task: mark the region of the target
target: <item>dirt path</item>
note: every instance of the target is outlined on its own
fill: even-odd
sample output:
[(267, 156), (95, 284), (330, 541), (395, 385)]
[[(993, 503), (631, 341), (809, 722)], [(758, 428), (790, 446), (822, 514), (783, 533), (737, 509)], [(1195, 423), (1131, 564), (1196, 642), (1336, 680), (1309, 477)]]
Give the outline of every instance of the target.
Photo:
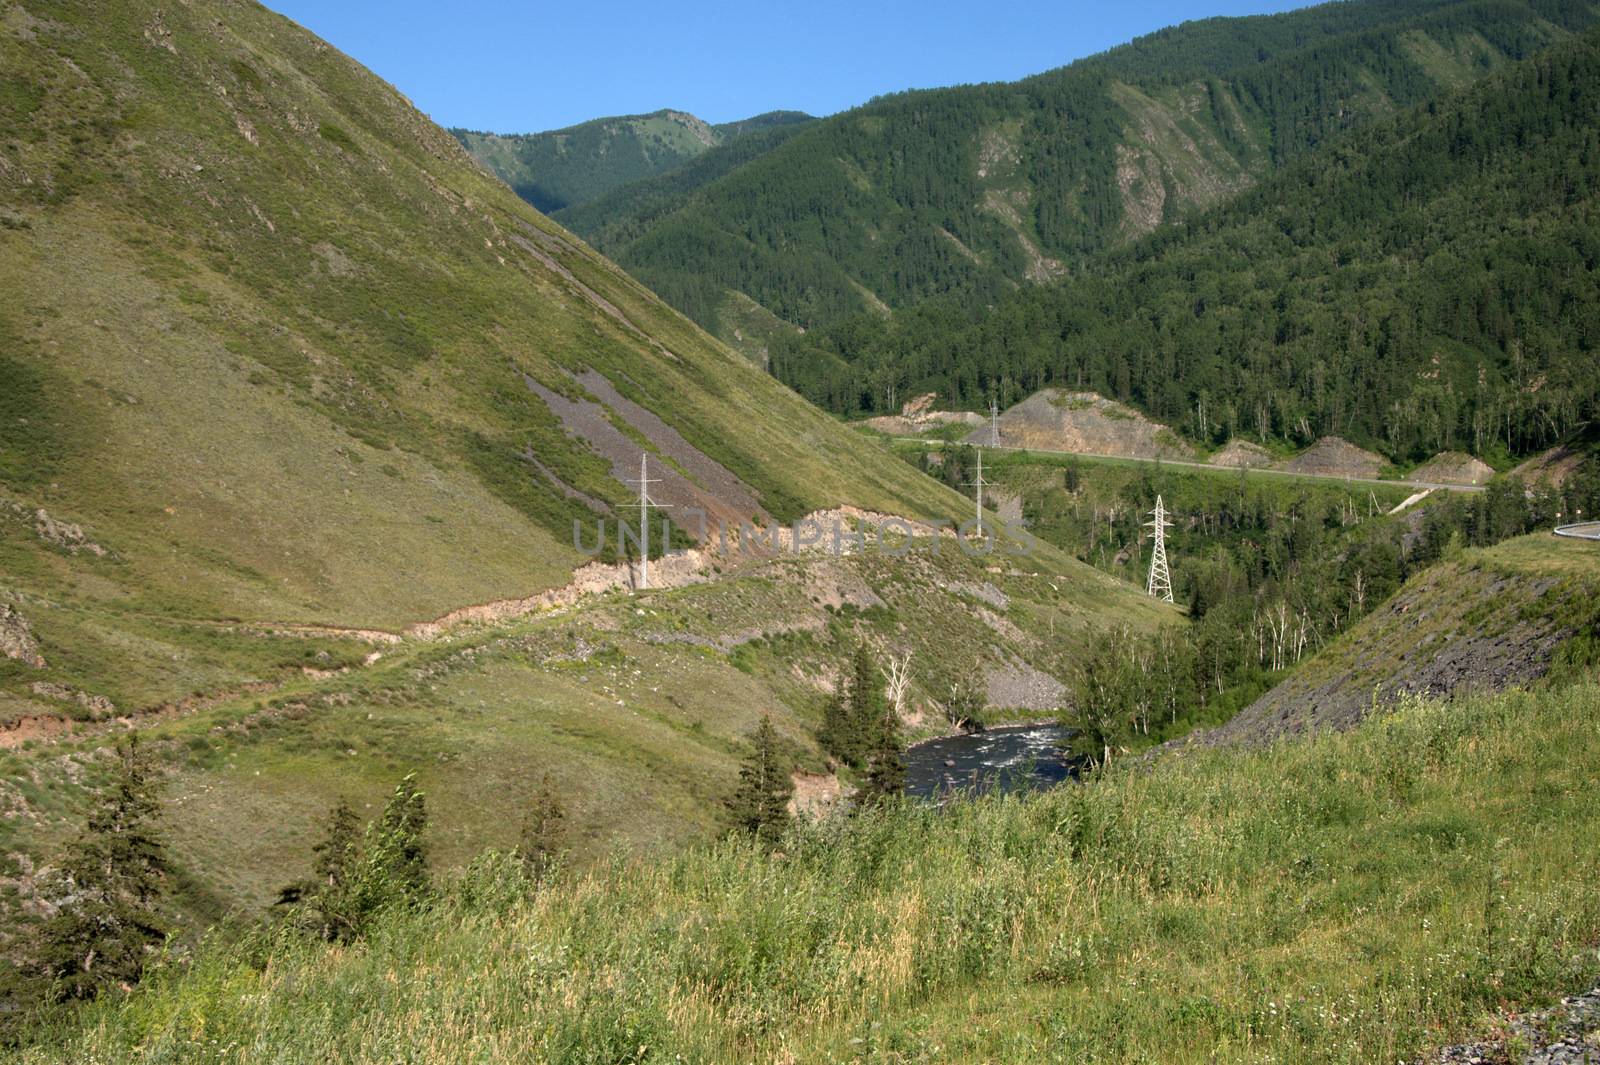
[[(430, 620), (413, 623), (400, 632), (299, 623), (248, 623), (185, 619), (201, 625), (296, 635), (354, 639), (389, 647), (438, 639), (453, 629), (467, 625), (502, 623), (535, 614), (567, 608), (610, 591), (638, 589), (639, 566), (631, 561), (612, 564), (595, 562), (579, 568), (567, 584), (525, 597), (503, 599), (457, 608)], [(834, 522), (864, 522), (880, 527), (885, 521), (901, 521), (919, 537), (936, 533), (931, 525), (844, 505), (836, 509), (813, 512), (794, 526), (775, 526), (773, 539), (747, 553), (734, 542), (731, 559), (716, 548), (684, 550), (651, 562), (650, 590), (672, 589), (699, 583), (727, 580), (740, 572), (742, 562), (762, 562), (772, 550), (782, 553), (827, 550), (828, 538), (822, 535), (814, 546), (794, 545), (794, 528), (809, 521), (828, 531)], [(31, 741), (47, 743), (129, 729), (219, 706), (241, 697), (279, 691), (301, 677), (255, 682), (130, 711), (109, 719), (81, 721), (49, 714), (28, 715), (0, 728), (0, 750), (16, 749)], [(353, 668), (369, 667), (385, 656), (377, 650)], [(940, 536), (954, 536), (949, 528), (937, 530)]]

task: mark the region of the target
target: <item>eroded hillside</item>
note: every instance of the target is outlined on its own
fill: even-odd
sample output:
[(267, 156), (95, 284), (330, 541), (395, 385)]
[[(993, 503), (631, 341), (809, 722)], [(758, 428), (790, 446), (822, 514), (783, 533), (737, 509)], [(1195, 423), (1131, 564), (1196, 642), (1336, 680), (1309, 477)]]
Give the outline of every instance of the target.
[(1441, 563), (1417, 576), (1387, 602), (1228, 723), (1199, 738), (1202, 742), (1261, 742), (1308, 731), (1351, 728), (1369, 713), (1382, 711), (1408, 696), (1451, 697), (1530, 685), (1554, 669), (1569, 672), (1592, 667), (1600, 638), (1600, 545), (1538, 533)]

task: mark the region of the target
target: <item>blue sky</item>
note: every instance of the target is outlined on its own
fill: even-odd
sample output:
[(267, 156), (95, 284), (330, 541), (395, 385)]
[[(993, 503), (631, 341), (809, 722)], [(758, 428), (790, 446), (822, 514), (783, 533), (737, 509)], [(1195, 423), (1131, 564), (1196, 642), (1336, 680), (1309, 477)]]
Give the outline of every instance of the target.
[(1273, 12), (1304, 6), (1304, 0), (1149, 0), (1135, 3), (1029, 0), (981, 2), (941, 0), (841, 0), (672, 3), (614, 0), (556, 4), (490, 0), (268, 0), (268, 5), (301, 23), (391, 82), (439, 124), (514, 133), (555, 128), (596, 117), (678, 107), (717, 123), (781, 108), (829, 115), (890, 91), (984, 81), (1011, 80), (1058, 66), (1184, 19)]

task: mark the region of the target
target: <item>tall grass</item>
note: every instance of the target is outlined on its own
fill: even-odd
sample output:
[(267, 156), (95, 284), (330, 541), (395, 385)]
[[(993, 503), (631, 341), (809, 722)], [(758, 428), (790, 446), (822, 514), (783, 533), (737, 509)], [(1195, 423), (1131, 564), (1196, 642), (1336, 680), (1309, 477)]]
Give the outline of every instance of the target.
[(963, 1060), (1392, 1062), (1476, 1025), (1501, 1004), (1544, 999), (1600, 975), (1600, 815), (1591, 793), (1600, 763), (1600, 685), (1590, 680), (1556, 692), (1512, 693), (1449, 704), (1412, 702), (1354, 732), (1260, 751), (1195, 752), (1042, 795), (961, 801), (942, 811), (914, 805), (797, 832), (777, 857), (732, 842), (653, 861), (624, 858), (529, 885), (510, 861), (487, 855), (454, 880), (431, 911), (391, 915), (366, 942), (344, 949), (267, 935), (245, 947), (218, 942), (162, 969), (134, 994), (60, 1020), (25, 1062), (565, 1062), (819, 1060), (934, 1061)]

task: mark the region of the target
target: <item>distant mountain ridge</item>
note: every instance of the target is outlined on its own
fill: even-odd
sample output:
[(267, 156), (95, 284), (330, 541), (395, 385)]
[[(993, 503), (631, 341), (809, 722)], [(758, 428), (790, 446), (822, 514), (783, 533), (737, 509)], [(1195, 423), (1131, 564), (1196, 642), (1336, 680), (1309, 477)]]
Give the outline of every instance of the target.
[(796, 329), (815, 330), (859, 314), (904, 309), (936, 296), (957, 296), (968, 310), (986, 306), (1018, 285), (1041, 283), (1082, 270), (1089, 257), (1228, 199), (1288, 162), (1368, 123), (1473, 81), (1507, 62), (1523, 58), (1592, 24), (1595, 5), (1561, 0), (1435, 0), (1423, 3), (1353, 0), (1278, 15), (1188, 23), (1024, 81), (900, 93), (804, 126), (767, 144), (733, 145), (707, 152), (688, 166), (625, 186), (556, 217), (716, 335), (735, 344), (760, 328), (759, 347)]
[(620, 186), (672, 170), (709, 149), (757, 131), (812, 121), (811, 116), (795, 111), (774, 111), (727, 123), (711, 124), (685, 111), (664, 109), (646, 114), (607, 117), (556, 130), (519, 134), (502, 134), (462, 129), (449, 130), (463, 146), (528, 202), (545, 213), (578, 207)]

